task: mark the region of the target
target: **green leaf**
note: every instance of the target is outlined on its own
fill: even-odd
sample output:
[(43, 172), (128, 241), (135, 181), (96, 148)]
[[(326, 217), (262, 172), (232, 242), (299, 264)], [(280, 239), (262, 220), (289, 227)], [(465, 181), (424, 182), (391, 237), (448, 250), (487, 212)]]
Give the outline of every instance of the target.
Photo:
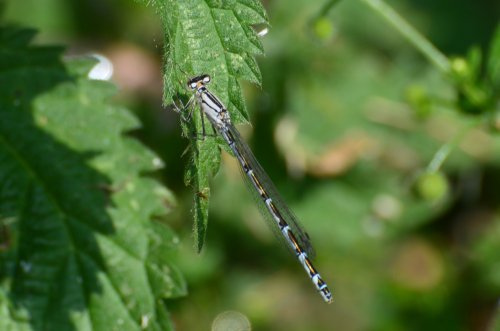
[(115, 92), (115, 87), (106, 82), (88, 80), (85, 76), (94, 63), (89, 60), (74, 60), (65, 64), (60, 60), (62, 48), (28, 46), (35, 31), (2, 27), (0, 31), (0, 172), (0, 292), (0, 330), (145, 330), (172, 330), (168, 314), (161, 299), (184, 295), (186, 290), (183, 279), (169, 258), (177, 239), (167, 227), (151, 220), (152, 216), (165, 214), (174, 201), (170, 193), (156, 182), (139, 174), (158, 169), (161, 163), (155, 155), (133, 139), (124, 136), (124, 132), (138, 127), (138, 121), (127, 111), (108, 102)]
[(471, 255), (475, 266), (476, 272), (480, 280), (481, 280), (480, 285), (492, 290), (493, 293), (500, 291), (500, 265), (498, 257), (498, 252), (500, 248), (500, 242), (498, 239), (500, 235), (500, 218), (497, 217), (492, 220), (491, 225), (483, 230), (473, 244), (471, 251)]
[[(166, 40), (165, 81), (164, 103), (170, 104), (186, 93), (186, 82), (190, 77), (208, 73), (212, 78), (210, 89), (218, 96), (227, 107), (234, 123), (241, 123), (249, 120), (238, 79), (243, 79), (257, 84), (261, 84), (261, 75), (254, 56), (263, 53), (263, 47), (252, 26), (256, 24), (267, 24), (266, 12), (260, 2), (256, 0), (142, 0), (154, 5), (163, 20)], [(194, 112), (194, 125), (183, 125), (184, 134), (189, 137), (193, 159), (186, 173), (186, 182), (194, 188), (194, 215), (196, 248), (199, 252), (203, 246), (207, 226), (209, 193), (209, 178), (216, 173), (220, 165), (218, 146), (213, 139), (199, 139), (202, 127), (198, 112)]]
[(489, 52), (487, 67), (487, 70), (492, 82), (495, 93), (500, 93), (500, 24), (499, 24), (493, 37), (492, 40)]

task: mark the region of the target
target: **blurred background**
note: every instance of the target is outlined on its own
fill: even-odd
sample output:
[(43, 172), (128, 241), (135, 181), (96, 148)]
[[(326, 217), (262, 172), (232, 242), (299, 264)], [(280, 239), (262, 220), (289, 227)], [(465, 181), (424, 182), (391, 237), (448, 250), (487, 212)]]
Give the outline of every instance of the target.
[[(263, 221), (240, 175), (236, 161), (223, 152), (223, 165), (214, 179), (206, 246), (199, 256), (193, 247), (191, 206), (194, 194), (183, 183), (184, 170), (190, 154), (182, 155), (189, 142), (182, 138), (178, 116), (162, 107), (162, 69), (163, 35), (161, 23), (154, 11), (136, 2), (124, 0), (6, 0), (0, 3), (2, 22), (38, 28), (37, 44), (67, 44), (67, 57), (99, 53), (114, 64), (113, 80), (120, 90), (115, 100), (133, 110), (143, 123), (142, 129), (131, 133), (161, 156), (166, 164), (162, 172), (147, 175), (158, 177), (177, 196), (179, 206), (165, 221), (181, 237), (177, 263), (188, 281), (189, 296), (167, 302), (177, 330), (221, 330), (225, 323), (249, 324), (252, 330), (297, 331), (338, 330), (499, 330), (500, 262), (500, 117), (484, 125), (485, 116), (468, 113), (461, 109), (451, 82), (362, 1), (344, 1), (327, 12), (322, 12), (326, 1), (273, 0), (264, 2), (271, 26), (263, 39), (266, 56), (258, 58), (263, 78), (262, 88), (242, 82), (252, 124), (239, 127), (267, 172), (310, 234), (317, 252), (316, 265), (334, 293), (334, 304), (325, 305), (293, 256), (284, 250)], [(500, 3), (496, 0), (464, 1), (440, 0), (408, 0), (389, 3), (447, 56), (464, 57), (474, 45), (486, 55), (500, 16)], [(434, 167), (442, 155), (448, 155), (439, 167)]]

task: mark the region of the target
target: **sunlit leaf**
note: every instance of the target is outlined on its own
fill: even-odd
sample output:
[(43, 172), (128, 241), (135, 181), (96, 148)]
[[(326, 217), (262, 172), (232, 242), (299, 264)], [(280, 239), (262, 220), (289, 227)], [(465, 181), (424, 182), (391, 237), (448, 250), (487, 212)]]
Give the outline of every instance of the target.
[(124, 136), (124, 132), (138, 127), (138, 121), (126, 110), (115, 106), (108, 101), (116, 91), (110, 83), (87, 80), (86, 76), (94, 61), (86, 60), (61, 61), (62, 48), (29, 46), (35, 32), (29, 30), (6, 28), (0, 30), (0, 159), (0, 227), (7, 235), (0, 252), (0, 330), (143, 330), (146, 323), (150, 330), (171, 330), (171, 325), (162, 299), (185, 294), (184, 280), (168, 258), (177, 240), (171, 230), (150, 218), (165, 214), (174, 201), (169, 191), (151, 179), (141, 176), (142, 172), (156, 170), (161, 163), (154, 154), (135, 140)]
[[(154, 0), (146, 2), (153, 4), (163, 21), (166, 41), (165, 75), (164, 80), (165, 87), (164, 102), (168, 104), (178, 101), (179, 96), (187, 93), (185, 84), (189, 78), (203, 74), (209, 74), (212, 78), (211, 89), (227, 107), (234, 123), (246, 122), (248, 116), (238, 80), (246, 80), (257, 84), (261, 84), (261, 75), (254, 56), (263, 53), (263, 48), (252, 25), (267, 23), (266, 13), (261, 3), (257, 0)], [(190, 140), (192, 161), (186, 173), (186, 182), (194, 189), (194, 205), (193, 209), (194, 219), (195, 245), (198, 252), (202, 249), (206, 231), (208, 215), (208, 205), (210, 194), (209, 179), (219, 168), (220, 159), (217, 144), (213, 139), (201, 139), (202, 125), (196, 110), (194, 125), (183, 125), (184, 133)], [(207, 127), (209, 133), (213, 132)]]

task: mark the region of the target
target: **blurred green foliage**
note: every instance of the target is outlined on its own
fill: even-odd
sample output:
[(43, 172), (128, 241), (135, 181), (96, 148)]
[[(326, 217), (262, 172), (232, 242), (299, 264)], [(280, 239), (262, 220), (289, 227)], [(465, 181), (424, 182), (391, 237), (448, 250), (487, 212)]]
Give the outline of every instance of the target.
[[(226, 152), (222, 153), (222, 167), (211, 183), (212, 188), (206, 246), (199, 256), (192, 247), (192, 191), (184, 186), (183, 173), (190, 161), (189, 152), (182, 156), (188, 142), (182, 139), (178, 116), (161, 108), (162, 81), (156, 80), (156, 89), (124, 87), (118, 101), (135, 110), (144, 127), (131, 133), (160, 155), (166, 164), (163, 170), (153, 174), (177, 194), (178, 209), (163, 219), (180, 234), (181, 246), (176, 262), (187, 280), (189, 293), (185, 298), (167, 301), (177, 330), (205, 330), (225, 311), (234, 310), (246, 315), (254, 330), (494, 330), (499, 324), (497, 303), (500, 296), (500, 145), (499, 74), (500, 61), (499, 2), (492, 0), (458, 3), (452, 0), (391, 2), (395, 10), (441, 52), (450, 70), (445, 70), (423, 56), (420, 49), (369, 5), (372, 1), (312, 1), (284, 0), (264, 2), (271, 29), (262, 39), (265, 56), (258, 57), (263, 87), (243, 83), (245, 100), (252, 126), (240, 126), (256, 155), (308, 231), (318, 253), (316, 264), (334, 292), (334, 305), (324, 305), (293, 258), (278, 247), (243, 186), (236, 162)], [(131, 1), (6, 0), (3, 15), (4, 21), (38, 27), (40, 31), (39, 43), (61, 41), (69, 45), (69, 53), (81, 54), (82, 50), (100, 51), (115, 60), (117, 53), (145, 53), (158, 73), (171, 67), (161, 65), (164, 29), (153, 9)], [(117, 78), (120, 67), (115, 65), (118, 86), (130, 86)], [(135, 48), (123, 47), (124, 43), (133, 44)]]

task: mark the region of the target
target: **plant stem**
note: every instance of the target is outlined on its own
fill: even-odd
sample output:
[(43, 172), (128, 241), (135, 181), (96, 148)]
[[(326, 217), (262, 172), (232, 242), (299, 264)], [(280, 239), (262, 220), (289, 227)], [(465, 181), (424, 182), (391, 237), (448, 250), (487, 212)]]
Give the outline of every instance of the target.
[(316, 16), (316, 19), (320, 18), (327, 15), (331, 9), (341, 1), (342, 0), (331, 0), (329, 1), (323, 5), (323, 6)]
[(436, 152), (426, 168), (426, 172), (430, 173), (439, 171), (444, 162), (452, 152), (454, 148), (456, 148), (462, 139), (468, 132), (472, 128), (480, 123), (480, 121), (475, 121), (470, 123), (457, 132), (457, 134), (448, 142), (440, 147)]
[(412, 44), (432, 63), (443, 72), (446, 73), (450, 72), (451, 65), (447, 57), (444, 55), (431, 43), (406, 21), (395, 11), (388, 5), (381, 0), (362, 0), (385, 19), (389, 23), (394, 27)]
[(426, 169), (426, 172), (430, 173), (434, 173), (440, 170), (440, 169), (442, 165), (446, 159), (450, 154), (455, 145), (453, 142), (448, 142), (440, 147), (431, 160)]

